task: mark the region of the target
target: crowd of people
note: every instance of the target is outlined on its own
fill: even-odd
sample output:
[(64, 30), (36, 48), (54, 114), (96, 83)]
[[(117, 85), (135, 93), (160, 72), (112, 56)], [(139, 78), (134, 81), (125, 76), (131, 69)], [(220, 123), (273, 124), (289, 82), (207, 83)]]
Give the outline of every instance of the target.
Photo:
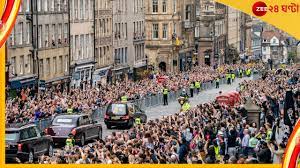
[[(171, 74), (154, 73), (146, 79), (136, 82), (130, 81), (118, 81), (113, 84), (107, 84), (99, 85), (96, 87), (88, 87), (84, 89), (72, 89), (68, 91), (61, 92), (61, 89), (57, 88), (51, 88), (43, 92), (36, 94), (35, 90), (27, 88), (21, 90), (19, 95), (15, 98), (6, 100), (6, 120), (7, 124), (14, 123), (35, 122), (43, 118), (47, 118), (59, 113), (65, 112), (69, 109), (75, 112), (83, 112), (88, 113), (102, 106), (104, 106), (112, 102), (119, 100), (121, 96), (126, 95), (130, 99), (140, 99), (144, 97), (153, 95), (163, 91), (164, 87), (166, 87), (170, 90), (175, 91), (189, 86), (192, 81), (197, 81), (202, 83), (212, 81), (220, 77), (224, 77), (226, 72), (230, 69), (234, 71), (243, 70), (254, 67), (258, 68), (262, 65), (249, 65), (238, 64), (234, 65), (225, 65), (221, 66), (217, 69), (207, 66), (198, 66), (187, 72), (183, 72)], [(163, 84), (158, 82), (157, 78), (163, 75), (169, 77)]]
[[(281, 163), (287, 141), (287, 138), (291, 131), (290, 122), (294, 124), (298, 117), (300, 106), (300, 99), (299, 90), (300, 86), (298, 77), (293, 84), (288, 84), (293, 75), (276, 74), (273, 72), (269, 72), (260, 79), (253, 81), (245, 81), (240, 84), (240, 92), (242, 99), (240, 103), (232, 107), (223, 104), (219, 104), (215, 101), (209, 103), (201, 104), (185, 113), (179, 112), (174, 115), (164, 117), (160, 119), (150, 120), (147, 124), (136, 125), (128, 131), (115, 132), (101, 140), (83, 147), (75, 146), (71, 148), (59, 150), (53, 157), (44, 156), (39, 159), (39, 163), (44, 164), (77, 163), (75, 164), (121, 164), (125, 163), (134, 164), (175, 164), (179, 163), (198, 164), (230, 164)], [(247, 120), (247, 111), (243, 105), (249, 100), (252, 101), (261, 108), (261, 119), (259, 123), (249, 123)], [(292, 92), (292, 101), (288, 97), (288, 92)]]

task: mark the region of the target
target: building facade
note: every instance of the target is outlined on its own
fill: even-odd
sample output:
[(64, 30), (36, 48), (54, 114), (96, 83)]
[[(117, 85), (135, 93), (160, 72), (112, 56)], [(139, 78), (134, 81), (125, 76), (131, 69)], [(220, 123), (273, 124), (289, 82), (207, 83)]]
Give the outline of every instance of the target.
[(194, 52), (194, 40), (195, 10), (194, 1), (190, 0), (174, 0), (170, 1), (164, 0), (160, 1), (156, 0), (146, 0), (145, 6), (146, 38), (146, 54), (149, 60), (150, 65), (155, 69), (165, 72), (183, 71), (191, 68), (193, 64), (192, 60)]
[(32, 22), (32, 18), (26, 17), (27, 16), (32, 16), (32, 8), (30, 0), (25, 0), (20, 8), (19, 13), (14, 27), (7, 42), (7, 56), (6, 64), (8, 68), (8, 73), (6, 77), (8, 78), (10, 83), (9, 85), (11, 89), (16, 89), (21, 87), (21, 83), (24, 86), (35, 86), (37, 82), (37, 69), (34, 65), (35, 59), (36, 59), (34, 53), (32, 39), (32, 26), (33, 28)]
[(239, 58), (239, 54), (241, 50), (241, 12), (235, 9), (228, 7), (227, 14), (228, 22), (227, 26), (228, 34), (227, 32), (228, 47), (226, 61), (224, 62), (228, 63), (232, 63), (238, 60)]
[(112, 73), (111, 71), (114, 60), (113, 57), (113, 41), (112, 43), (113, 37), (113, 22), (112, 17), (113, 19), (112, 10), (112, 1), (108, 0), (96, 0), (95, 3), (95, 50), (96, 70), (94, 71), (93, 78), (93, 84), (105, 84), (112, 81)]
[(263, 31), (262, 34), (262, 60), (267, 63), (270, 59), (271, 61), (272, 59), (273, 65), (277, 65), (281, 63), (282, 62), (287, 62), (288, 56), (287, 48), (286, 46), (285, 39), (282, 35), (282, 34), (276, 31), (271, 30), (269, 31)]
[(91, 83), (95, 64), (94, 55), (94, 0), (69, 0), (70, 9), (69, 7), (70, 17), (70, 52), (71, 60), (70, 65), (72, 78), (71, 85), (73, 87), (80, 87), (84, 89), (86, 85)]
[(134, 79), (134, 69), (139, 68), (145, 66), (144, 41), (144, 36), (145, 32), (144, 27), (145, 22), (144, 19), (144, 0), (135, 0), (131, 1), (127, 0), (113, 0), (113, 47), (114, 63), (114, 67), (112, 72), (115, 79)]
[(219, 64), (218, 65), (224, 64), (225, 60), (225, 54), (227, 42), (227, 19), (226, 15), (227, 7), (224, 5), (219, 3), (215, 3), (215, 12), (214, 31), (214, 56), (213, 54), (214, 58), (213, 65)]
[(262, 26), (258, 24), (256, 24), (252, 26), (252, 54), (253, 52), (252, 56), (255, 57), (252, 59), (261, 59), (262, 57), (262, 52), (261, 48), (262, 49), (261, 45), (262, 41)]

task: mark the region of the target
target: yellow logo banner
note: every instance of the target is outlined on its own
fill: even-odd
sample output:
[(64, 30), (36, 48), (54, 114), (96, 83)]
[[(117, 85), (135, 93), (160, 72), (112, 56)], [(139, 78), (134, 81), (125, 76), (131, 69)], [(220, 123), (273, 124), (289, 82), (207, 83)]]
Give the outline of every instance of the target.
[(300, 38), (300, 27), (299, 29), (300, 21), (300, 0), (215, 0), (218, 2), (229, 6), (256, 17), (286, 32), (292, 36), (299, 40)]

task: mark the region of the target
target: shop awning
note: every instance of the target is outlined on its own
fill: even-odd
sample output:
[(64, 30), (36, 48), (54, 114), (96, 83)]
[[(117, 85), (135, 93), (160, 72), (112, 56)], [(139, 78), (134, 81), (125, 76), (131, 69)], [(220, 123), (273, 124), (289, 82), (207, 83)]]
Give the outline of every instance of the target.
[(70, 79), (71, 76), (61, 76), (63, 77), (59, 77), (46, 81), (46, 84), (48, 84), (62, 81), (66, 79)]
[(28, 87), (35, 85), (37, 81), (37, 75), (27, 75), (23, 76), (17, 77), (9, 81), (10, 83), (10, 88), (12, 89), (16, 89)]
[(94, 75), (101, 76), (99, 77), (107, 76), (108, 72), (111, 67), (109, 67), (111, 66), (107, 67), (95, 70), (93, 74)]

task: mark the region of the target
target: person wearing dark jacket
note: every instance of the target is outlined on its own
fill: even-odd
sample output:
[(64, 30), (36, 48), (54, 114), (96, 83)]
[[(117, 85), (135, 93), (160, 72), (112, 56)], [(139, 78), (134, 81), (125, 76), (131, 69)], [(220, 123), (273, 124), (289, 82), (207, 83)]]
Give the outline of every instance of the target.
[(186, 142), (185, 138), (182, 138), (182, 143), (180, 145), (178, 155), (179, 155), (179, 159), (180, 163), (186, 163), (185, 159), (188, 152), (188, 148), (187, 141)]
[(268, 164), (266, 163), (271, 163), (271, 160), (272, 154), (269, 148), (268, 147), (266, 142), (261, 142), (261, 147), (262, 147), (260, 151), (257, 154), (257, 158), (258, 156), (259, 163)]
[(229, 132), (228, 130), (228, 135), (227, 148), (228, 146), (227, 152), (229, 155), (230, 156), (236, 156), (237, 150), (236, 151), (237, 141), (238, 134), (237, 131), (234, 129), (236, 128), (230, 128)]

